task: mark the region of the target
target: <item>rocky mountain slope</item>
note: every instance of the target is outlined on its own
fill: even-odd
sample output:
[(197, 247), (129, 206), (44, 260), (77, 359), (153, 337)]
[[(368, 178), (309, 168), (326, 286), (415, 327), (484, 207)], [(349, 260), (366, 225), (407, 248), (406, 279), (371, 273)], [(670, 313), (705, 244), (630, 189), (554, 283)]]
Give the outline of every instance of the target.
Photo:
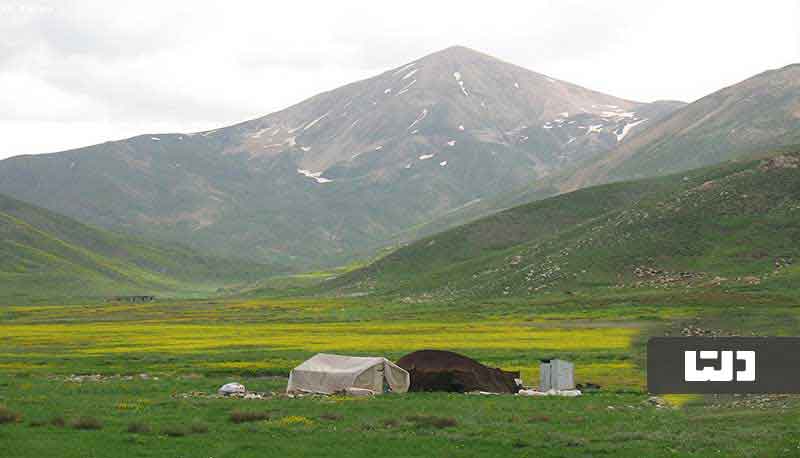
[(256, 279), (276, 271), (265, 266), (227, 260), (200, 255), (193, 251), (175, 244), (156, 244), (83, 225), (71, 219), (31, 205), (0, 195), (0, 305), (5, 301), (17, 301), (34, 297), (59, 296), (91, 297), (124, 294), (149, 294), (199, 288), (212, 288), (231, 282)]
[(542, 179), (575, 164), (592, 159), (636, 138), (641, 131), (682, 105), (670, 102), (644, 104), (616, 98), (530, 71), (463, 47), (453, 47), (402, 65), (374, 77), (318, 95), (280, 112), (225, 128), (193, 134), (151, 134), (55, 154), (15, 157), (0, 162), (0, 192), (95, 225), (189, 244), (211, 252), (304, 267), (335, 264), (371, 254), (403, 232), (457, 210)]
[(721, 162), (745, 154), (800, 142), (800, 63), (778, 69), (767, 71), (702, 98), (676, 111), (662, 122), (650, 125), (636, 137), (614, 149), (598, 161), (582, 167), (570, 176), (564, 175), (561, 190), (572, 190), (592, 184), (666, 174)]
[(520, 206), (418, 241), (392, 253), (369, 266), (328, 281), (323, 289), (341, 294), (389, 294), (420, 298), (528, 296), (583, 288), (658, 287), (747, 287), (764, 282), (781, 282), (786, 286), (800, 279), (800, 245), (800, 146), (791, 152), (699, 169), (671, 176), (597, 186)]
[(471, 206), (455, 210), (429, 223), (414, 228), (398, 237), (399, 242), (409, 241), (515, 206), (597, 184), (664, 175), (718, 163), (762, 151), (779, 151), (800, 142), (800, 65), (791, 65), (780, 69), (768, 71), (716, 92), (686, 106), (673, 105), (676, 110), (659, 122), (649, 123), (632, 137), (603, 154), (565, 166), (560, 170), (520, 188), (485, 199)]

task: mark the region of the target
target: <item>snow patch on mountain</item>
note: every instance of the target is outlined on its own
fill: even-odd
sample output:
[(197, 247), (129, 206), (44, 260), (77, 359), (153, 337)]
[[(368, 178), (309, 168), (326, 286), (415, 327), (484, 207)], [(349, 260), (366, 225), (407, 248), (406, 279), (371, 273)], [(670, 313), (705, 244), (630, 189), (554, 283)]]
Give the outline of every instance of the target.
[(297, 172), (300, 174), (313, 179), (318, 183), (322, 184), (332, 182), (332, 180), (322, 177), (322, 172), (312, 172), (308, 170), (302, 169), (297, 169)]
[[(428, 111), (427, 109), (423, 109), (422, 111), (417, 117), (407, 128), (407, 131), (411, 129), (428, 115)], [(412, 134), (414, 133), (416, 132), (412, 132)]]
[(453, 73), (453, 76), (460, 87), (460, 88), (462, 92), (465, 96), (469, 96), (469, 92), (468, 91), (465, 87), (464, 85), (464, 81), (462, 80), (462, 76), (460, 72), (457, 71)]
[(250, 138), (258, 139), (259, 138), (271, 128), (264, 128), (250, 135)]
[(326, 112), (326, 113), (307, 124), (303, 129), (304, 131), (307, 130), (312, 127), (330, 114), (330, 112)]
[(626, 112), (619, 110), (615, 111), (603, 111), (598, 115), (605, 118), (633, 118), (636, 113), (634, 112)]
[(409, 83), (396, 94), (397, 96), (401, 95), (409, 90), (417, 81), (418, 80), (414, 79)]
[(419, 69), (413, 69), (404, 76), (403, 75), (402, 80), (408, 79), (409, 78), (415, 74)]
[(646, 119), (639, 120), (625, 125), (620, 133), (616, 134), (617, 140), (619, 143), (626, 137), (632, 128), (638, 125), (647, 121), (649, 119), (645, 118)]
[(400, 68), (393, 73), (393, 75), (397, 75), (410, 68), (417, 64), (415, 63), (417, 62), (413, 62), (409, 64), (408, 64), (405, 66)]

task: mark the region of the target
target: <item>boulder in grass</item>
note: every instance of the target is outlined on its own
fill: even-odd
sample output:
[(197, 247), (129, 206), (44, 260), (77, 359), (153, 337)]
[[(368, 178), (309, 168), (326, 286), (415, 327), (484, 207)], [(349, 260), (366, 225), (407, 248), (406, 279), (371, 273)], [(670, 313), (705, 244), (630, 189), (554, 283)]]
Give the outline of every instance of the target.
[(234, 382), (232, 383), (228, 383), (222, 386), (218, 390), (218, 394), (225, 396), (236, 395), (240, 394), (242, 395), (246, 393), (246, 390), (243, 384), (238, 383)]

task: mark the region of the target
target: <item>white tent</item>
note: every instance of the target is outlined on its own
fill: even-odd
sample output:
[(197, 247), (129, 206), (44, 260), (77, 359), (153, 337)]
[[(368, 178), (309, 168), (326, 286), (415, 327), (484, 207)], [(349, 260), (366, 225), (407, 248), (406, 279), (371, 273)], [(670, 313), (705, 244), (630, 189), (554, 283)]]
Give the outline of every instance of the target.
[(407, 372), (383, 357), (355, 357), (320, 353), (302, 363), (291, 371), (287, 388), (287, 393), (310, 393), (331, 394), (352, 389), (369, 390), (377, 394), (389, 391), (400, 393), (407, 392), (410, 384), (410, 376)]

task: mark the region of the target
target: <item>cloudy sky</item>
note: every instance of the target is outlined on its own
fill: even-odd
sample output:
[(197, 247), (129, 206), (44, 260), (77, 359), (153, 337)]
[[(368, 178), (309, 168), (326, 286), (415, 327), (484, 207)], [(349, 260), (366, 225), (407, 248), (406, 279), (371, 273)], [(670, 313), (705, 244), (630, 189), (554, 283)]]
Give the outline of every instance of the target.
[(144, 133), (197, 131), (218, 127), (273, 112), (315, 94), (379, 72), (458, 43), (531, 69), (610, 94), (636, 100), (677, 99), (689, 101), (763, 71), (800, 61), (800, 4), (797, 0), (753, 1), (521, 1), (466, 2), (405, 0), (400, 2), (352, 1), (252, 2), (65, 0), (54, 1), (0, 0), (0, 157), (56, 151)]

